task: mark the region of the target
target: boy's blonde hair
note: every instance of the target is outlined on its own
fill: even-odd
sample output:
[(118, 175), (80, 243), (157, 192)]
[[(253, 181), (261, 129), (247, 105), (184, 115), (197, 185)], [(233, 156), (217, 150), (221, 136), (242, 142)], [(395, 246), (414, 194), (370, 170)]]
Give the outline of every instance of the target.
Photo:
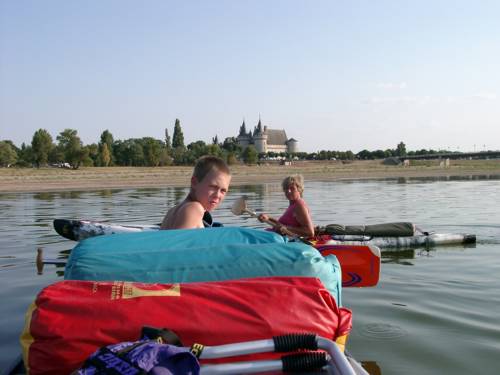
[(211, 155), (207, 155), (199, 158), (196, 163), (194, 168), (193, 175), (197, 180), (198, 182), (202, 181), (205, 176), (213, 169), (226, 174), (230, 176), (230, 171), (225, 161), (218, 157)]
[(301, 197), (304, 190), (304, 181), (303, 176), (299, 174), (295, 174), (287, 177), (282, 181), (282, 187), (285, 192), (291, 184), (296, 184), (297, 188), (301, 195)]

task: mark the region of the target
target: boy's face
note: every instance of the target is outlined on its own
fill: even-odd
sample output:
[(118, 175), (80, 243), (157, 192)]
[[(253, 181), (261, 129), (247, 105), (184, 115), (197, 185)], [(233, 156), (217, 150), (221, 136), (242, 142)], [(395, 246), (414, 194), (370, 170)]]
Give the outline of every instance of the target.
[(228, 190), (231, 178), (231, 176), (227, 174), (214, 169), (212, 169), (201, 181), (197, 181), (196, 177), (192, 177), (191, 186), (194, 192), (196, 200), (208, 211), (214, 210), (223, 200)]

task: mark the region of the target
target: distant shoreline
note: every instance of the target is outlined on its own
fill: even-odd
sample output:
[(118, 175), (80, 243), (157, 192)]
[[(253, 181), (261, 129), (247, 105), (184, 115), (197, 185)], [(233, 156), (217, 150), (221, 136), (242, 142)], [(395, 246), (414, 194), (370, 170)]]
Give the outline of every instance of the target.
[[(477, 176), (500, 176), (500, 159), (491, 160), (453, 160), (448, 168), (443, 168), (435, 161), (423, 161), (413, 164), (408, 167), (384, 165), (381, 161), (357, 161), (346, 163), (335, 161), (304, 161), (296, 162), (291, 165), (282, 165), (230, 166), (233, 176), (231, 186), (280, 182), (285, 176), (296, 173), (302, 173), (306, 181), (320, 181), (401, 178), (450, 177), (477, 178)], [(193, 167), (110, 167), (100, 168), (94, 167), (75, 170), (52, 168), (32, 169), (0, 168), (0, 193), (66, 191), (135, 188), (188, 187)]]

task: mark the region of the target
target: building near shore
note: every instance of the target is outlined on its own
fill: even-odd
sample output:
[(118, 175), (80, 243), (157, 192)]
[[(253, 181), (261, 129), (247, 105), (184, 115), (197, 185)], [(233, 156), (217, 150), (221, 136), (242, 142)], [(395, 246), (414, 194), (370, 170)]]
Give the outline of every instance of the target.
[(288, 139), (284, 129), (271, 129), (266, 126), (262, 126), (261, 119), (255, 127), (253, 131), (247, 131), (245, 122), (244, 120), (240, 127), (239, 134), (237, 138), (238, 144), (244, 149), (250, 145), (253, 145), (259, 153), (275, 152), (276, 153), (295, 153), (299, 152), (298, 145), (298, 141), (293, 138)]

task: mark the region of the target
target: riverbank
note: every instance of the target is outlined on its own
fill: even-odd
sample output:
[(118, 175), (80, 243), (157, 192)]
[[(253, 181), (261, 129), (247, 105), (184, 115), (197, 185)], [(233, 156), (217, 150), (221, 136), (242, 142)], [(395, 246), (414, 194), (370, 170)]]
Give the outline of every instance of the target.
[[(478, 176), (500, 176), (500, 160), (452, 160), (449, 166), (445, 168), (436, 161), (413, 161), (410, 166), (391, 166), (385, 165), (380, 161), (356, 161), (345, 163), (338, 161), (305, 161), (295, 162), (291, 165), (262, 164), (253, 166), (239, 165), (231, 167), (233, 177), (231, 185), (236, 186), (254, 183), (272, 183), (281, 181), (284, 176), (296, 173), (302, 173), (307, 181), (394, 178), (449, 177), (478, 178)], [(16, 169), (12, 168), (0, 168), (0, 192), (33, 192), (133, 188), (162, 187), (180, 187), (189, 185), (192, 167), (105, 167), (103, 168), (82, 168), (75, 170), (56, 168), (43, 168), (39, 169), (29, 168)]]

